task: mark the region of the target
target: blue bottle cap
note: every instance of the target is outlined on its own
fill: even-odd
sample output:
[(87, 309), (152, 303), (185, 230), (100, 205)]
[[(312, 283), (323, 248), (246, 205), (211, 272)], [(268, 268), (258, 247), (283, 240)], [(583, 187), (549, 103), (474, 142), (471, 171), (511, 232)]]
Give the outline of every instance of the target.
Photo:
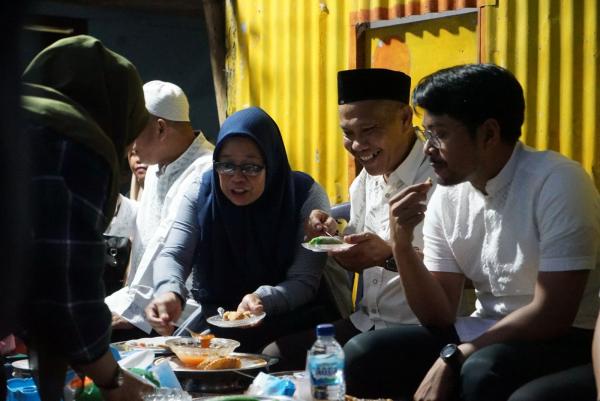
[(317, 325), (316, 330), (317, 337), (318, 336), (334, 336), (335, 332), (335, 328), (332, 324), (326, 323), (328, 324), (321, 324)]

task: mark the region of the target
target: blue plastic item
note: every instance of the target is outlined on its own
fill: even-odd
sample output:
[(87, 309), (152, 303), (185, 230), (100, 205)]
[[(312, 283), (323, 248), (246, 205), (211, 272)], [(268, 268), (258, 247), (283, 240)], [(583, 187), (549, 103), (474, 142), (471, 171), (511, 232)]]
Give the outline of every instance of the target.
[(40, 401), (39, 394), (33, 378), (14, 378), (7, 380), (7, 401)]
[(155, 376), (159, 382), (161, 388), (172, 388), (181, 390), (182, 388), (175, 374), (167, 361), (163, 361), (163, 362), (149, 369)]
[(109, 348), (113, 356), (116, 361), (119, 361), (121, 358), (120, 352), (112, 345), (110, 345)]

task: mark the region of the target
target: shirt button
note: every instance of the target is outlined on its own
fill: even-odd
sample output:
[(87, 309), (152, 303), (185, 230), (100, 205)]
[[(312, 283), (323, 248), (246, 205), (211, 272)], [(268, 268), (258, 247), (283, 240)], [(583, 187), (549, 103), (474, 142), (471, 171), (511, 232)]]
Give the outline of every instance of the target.
[(385, 196), (386, 199), (389, 199), (390, 198), (390, 194), (388, 193), (386, 193)]
[(378, 280), (376, 279), (374, 279), (373, 282), (373, 284), (377, 284)]

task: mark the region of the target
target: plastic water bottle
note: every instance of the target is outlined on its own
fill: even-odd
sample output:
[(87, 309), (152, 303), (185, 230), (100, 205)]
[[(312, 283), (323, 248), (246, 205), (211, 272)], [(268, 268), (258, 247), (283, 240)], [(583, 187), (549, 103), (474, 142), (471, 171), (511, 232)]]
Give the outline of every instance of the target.
[(335, 332), (333, 324), (320, 324), (316, 329), (317, 339), (308, 353), (307, 362), (307, 368), (310, 376), (312, 399), (318, 401), (326, 400), (329, 401), (343, 401), (345, 394), (344, 363), (344, 355), (343, 350), (334, 337)]

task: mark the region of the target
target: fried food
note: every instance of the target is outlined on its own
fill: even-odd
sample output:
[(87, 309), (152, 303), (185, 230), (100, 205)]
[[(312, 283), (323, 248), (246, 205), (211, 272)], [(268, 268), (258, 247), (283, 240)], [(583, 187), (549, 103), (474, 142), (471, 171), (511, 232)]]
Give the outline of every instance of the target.
[(233, 369), (237, 369), (241, 367), (241, 359), (237, 357), (230, 357), (209, 358), (196, 366), (199, 370), (212, 370)]
[(242, 320), (245, 319), (252, 317), (252, 313), (248, 311), (228, 311), (223, 313), (223, 320), (226, 321)]

